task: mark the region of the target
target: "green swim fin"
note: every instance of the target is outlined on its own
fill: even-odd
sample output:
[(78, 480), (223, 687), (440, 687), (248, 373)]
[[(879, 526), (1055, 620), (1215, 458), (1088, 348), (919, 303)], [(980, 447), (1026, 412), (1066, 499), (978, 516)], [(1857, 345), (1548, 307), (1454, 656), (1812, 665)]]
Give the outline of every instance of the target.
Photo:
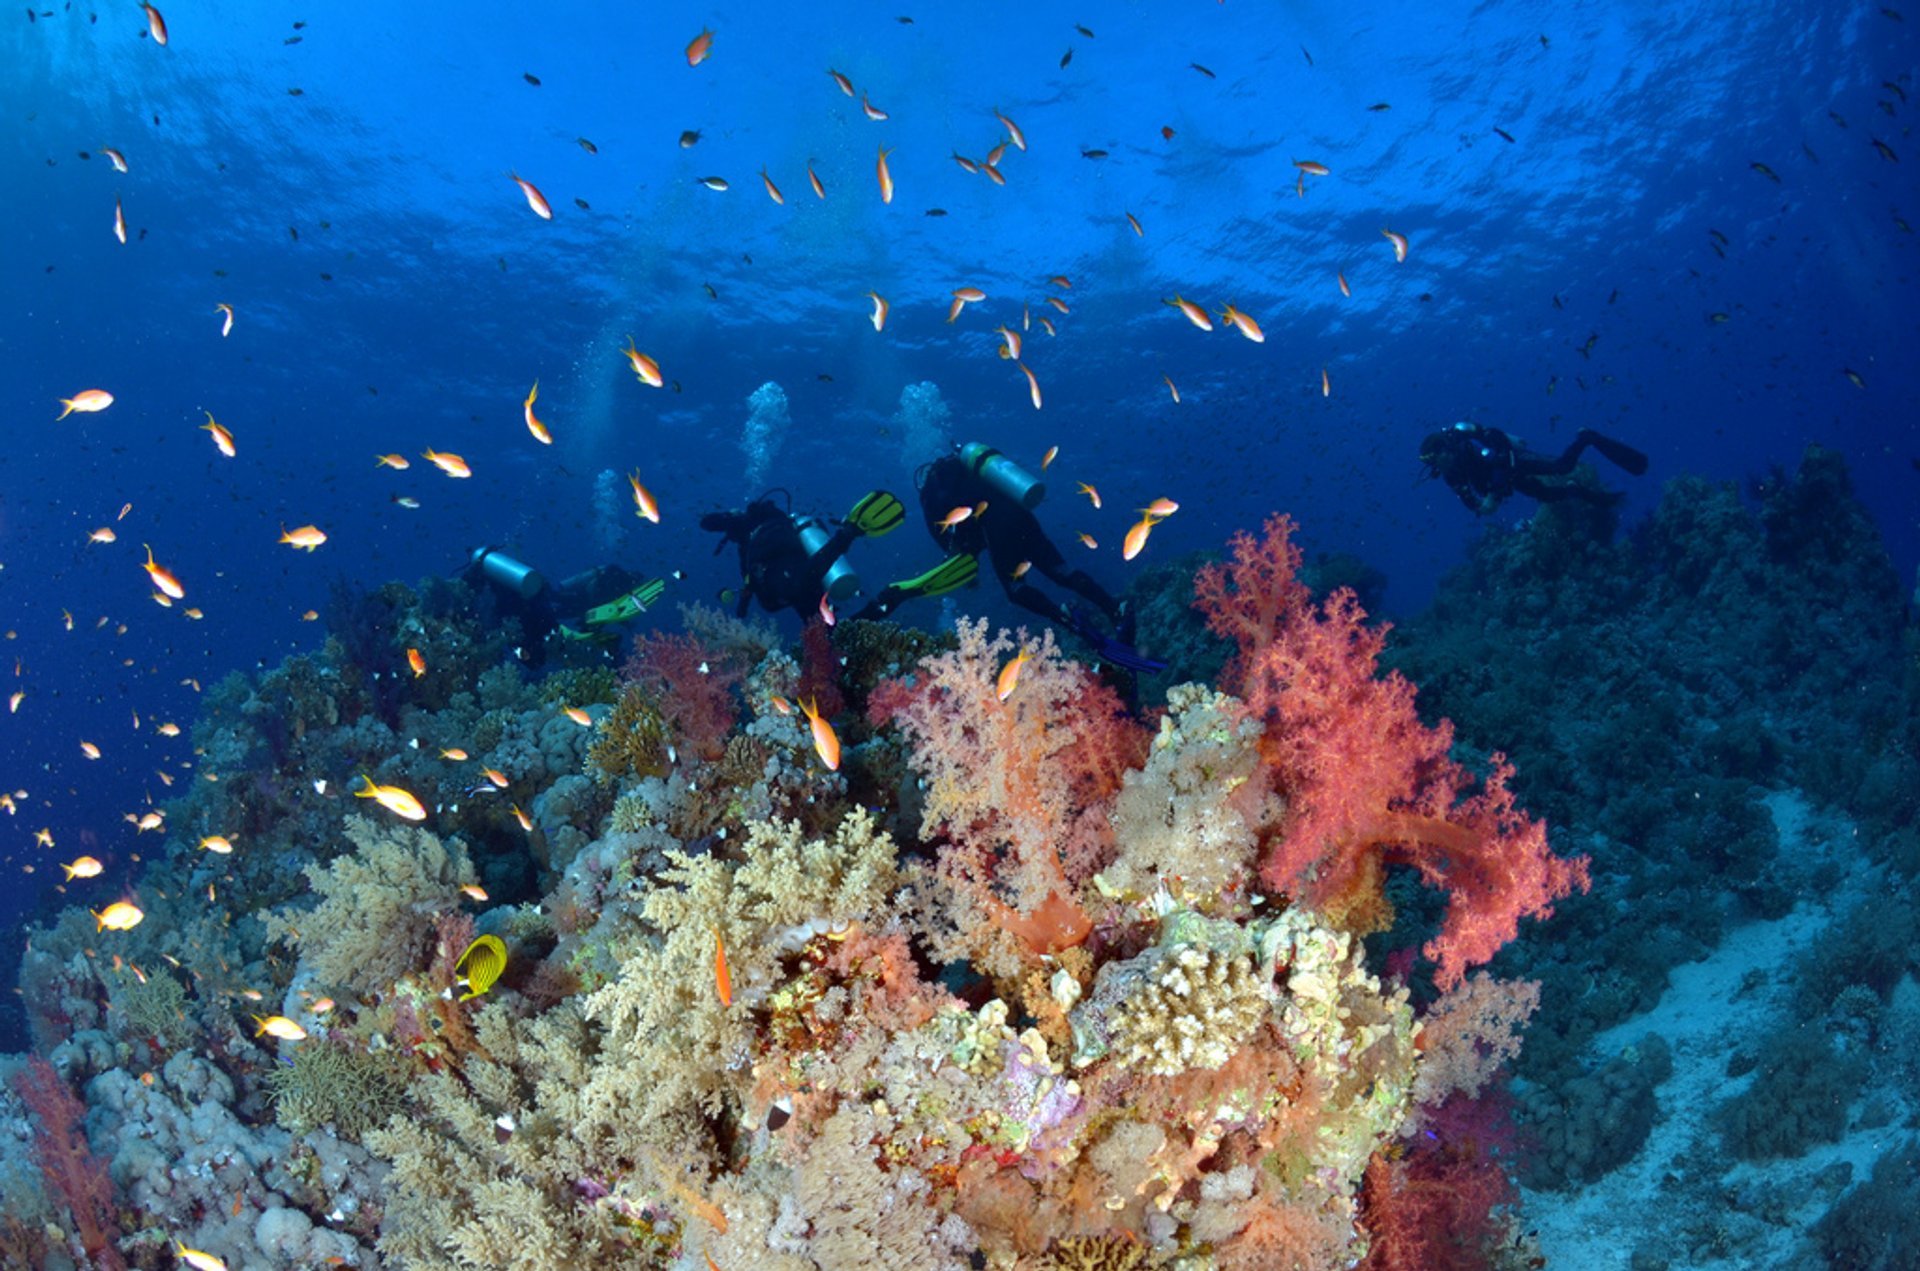
[(846, 519), (869, 537), (880, 537), (899, 527), (905, 521), (905, 507), (898, 498), (885, 490), (874, 490), (862, 497), (854, 506)]
[(917, 577), (891, 584), (890, 589), (902, 593), (902, 597), (943, 595), (973, 583), (978, 576), (979, 564), (977, 556), (963, 554), (950, 557)]
[(632, 591), (606, 603), (590, 609), (585, 616), (586, 623), (590, 627), (625, 621), (646, 612), (664, 593), (665, 581), (653, 578)]

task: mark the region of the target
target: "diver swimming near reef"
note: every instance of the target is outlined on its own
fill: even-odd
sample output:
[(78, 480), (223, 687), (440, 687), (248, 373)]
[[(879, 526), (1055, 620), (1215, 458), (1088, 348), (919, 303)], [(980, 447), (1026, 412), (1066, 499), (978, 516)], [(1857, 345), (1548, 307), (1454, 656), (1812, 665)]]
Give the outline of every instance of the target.
[[(1069, 567), (1060, 549), (1049, 539), (1032, 510), (1045, 498), (1045, 484), (996, 449), (973, 441), (923, 466), (915, 475), (923, 517), (931, 536), (949, 556), (945, 562), (919, 577), (889, 584), (857, 617), (882, 618), (905, 599), (952, 590), (950, 578), (986, 554), (1009, 600), (1049, 621), (1064, 626), (1087, 642), (1099, 657), (1127, 671), (1155, 672), (1165, 664), (1144, 656), (1131, 646), (1133, 618), (1130, 606), (1116, 599), (1085, 570)], [(1084, 606), (1060, 603), (1027, 580), (1033, 570), (1096, 607), (1113, 628), (1112, 635), (1102, 631)]]
[(517, 651), (527, 661), (540, 662), (549, 643), (557, 640), (581, 644), (612, 644), (618, 640), (618, 625), (647, 612), (665, 591), (665, 579), (645, 577), (617, 565), (599, 565), (550, 586), (542, 573), (494, 546), (476, 547), (460, 573), (467, 581), (488, 586), (506, 614), (519, 618), (526, 629), (527, 644)]
[(828, 604), (850, 598), (859, 591), (859, 576), (843, 557), (854, 541), (865, 536), (880, 537), (899, 527), (905, 519), (904, 505), (894, 495), (877, 489), (862, 497), (831, 532), (821, 517), (794, 514), (774, 500), (772, 490), (740, 510), (705, 514), (700, 521), (701, 529), (724, 536), (716, 546), (716, 554), (730, 543), (738, 545), (742, 580), (734, 599), (735, 616), (744, 617), (753, 598), (768, 612), (791, 609), (805, 619)]
[(1508, 496), (1518, 493), (1545, 503), (1577, 499), (1608, 506), (1625, 497), (1621, 493), (1579, 483), (1543, 480), (1572, 474), (1584, 450), (1590, 446), (1631, 476), (1644, 475), (1649, 464), (1646, 454), (1589, 428), (1579, 429), (1573, 442), (1556, 457), (1532, 451), (1511, 435), (1489, 426), (1463, 421), (1428, 434), (1422, 441), (1419, 456), (1428, 476), (1438, 476), (1476, 516), (1493, 512)]

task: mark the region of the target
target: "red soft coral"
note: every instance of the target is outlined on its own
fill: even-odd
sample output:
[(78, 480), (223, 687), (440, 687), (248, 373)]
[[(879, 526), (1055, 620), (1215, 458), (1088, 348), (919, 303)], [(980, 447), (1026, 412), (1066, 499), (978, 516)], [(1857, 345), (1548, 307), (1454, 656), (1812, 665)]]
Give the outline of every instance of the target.
[(1350, 589), (1340, 589), (1318, 607), (1297, 574), (1302, 558), (1290, 517), (1270, 518), (1264, 539), (1235, 535), (1232, 562), (1206, 567), (1196, 579), (1196, 600), (1212, 630), (1239, 645), (1221, 679), (1266, 726), (1261, 750), (1289, 807), (1282, 829), (1269, 844), (1260, 871), (1267, 886), (1292, 893), (1339, 920), (1380, 911), (1383, 864), (1408, 863), (1452, 897), (1443, 929), (1423, 950), (1437, 964), (1436, 981), (1444, 991), (1515, 936), (1520, 917), (1550, 915), (1553, 901), (1589, 884), (1585, 858), (1562, 860), (1547, 849), (1544, 824), (1517, 811), (1507, 784), (1513, 768), (1497, 753), (1483, 789), (1468, 799), (1472, 775), (1450, 758), (1451, 724), (1428, 728), (1416, 716), (1413, 685), (1396, 672), (1380, 677), (1376, 664), (1389, 627), (1365, 625), (1365, 613)]
[(34, 1054), (13, 1079), (14, 1088), (32, 1117), (35, 1130), (34, 1154), (50, 1201), (69, 1210), (77, 1239), (91, 1265), (102, 1271), (121, 1271), (126, 1266), (109, 1233), (115, 1215), (113, 1186), (106, 1164), (93, 1155), (81, 1123), (86, 1109), (49, 1062)]
[(713, 650), (691, 635), (644, 632), (634, 639), (633, 652), (622, 670), (626, 680), (648, 687), (660, 704), (660, 712), (676, 739), (690, 754), (706, 760), (718, 759), (725, 751), (725, 740), (738, 718), (733, 689), (745, 672), (735, 657)]
[[(976, 899), (999, 926), (1016, 936), (1034, 953), (1056, 952), (1084, 941), (1092, 922), (1078, 902), (1079, 889), (1113, 854), (1109, 806), (1126, 770), (1143, 762), (1148, 735), (1128, 717), (1117, 695), (1059, 652), (1049, 631), (1036, 640), (1002, 632), (989, 640), (986, 621), (960, 621), (958, 649), (923, 660), (909, 686), (902, 682), (878, 687), (868, 701), (872, 718), (898, 724), (912, 743), (913, 761), (927, 785), (922, 833), (948, 838), (939, 860), (946, 876)], [(1007, 701), (1000, 700), (995, 685), (1001, 669), (1022, 647), (1032, 654)]]

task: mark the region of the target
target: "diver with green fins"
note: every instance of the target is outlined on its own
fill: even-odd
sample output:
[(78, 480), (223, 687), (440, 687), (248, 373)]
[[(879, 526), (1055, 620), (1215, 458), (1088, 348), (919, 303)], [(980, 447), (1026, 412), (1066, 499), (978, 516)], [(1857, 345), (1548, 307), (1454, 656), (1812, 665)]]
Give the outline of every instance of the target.
[(621, 625), (645, 614), (664, 595), (666, 580), (641, 575), (617, 565), (600, 565), (551, 585), (540, 571), (494, 546), (482, 546), (473, 550), (459, 575), (469, 582), (487, 587), (504, 615), (518, 618), (524, 625), (527, 644), (517, 651), (525, 661), (542, 662), (549, 646), (611, 646), (618, 643)]
[[(850, 599), (861, 589), (858, 575), (844, 555), (859, 538), (884, 536), (904, 523), (907, 511), (899, 499), (884, 489), (866, 493), (831, 531), (823, 517), (792, 513), (790, 492), (777, 488), (748, 503), (744, 509), (708, 513), (698, 522), (703, 530), (722, 535), (715, 549), (716, 555), (730, 544), (738, 546), (742, 582), (731, 598), (736, 616), (744, 617), (755, 598), (768, 613), (790, 608), (805, 620), (817, 611), (827, 617), (832, 604)], [(773, 496), (785, 497), (785, 507)]]
[[(1154, 673), (1166, 666), (1132, 648), (1133, 612), (1083, 569), (1072, 567), (1038, 522), (1034, 509), (1045, 499), (1045, 484), (998, 450), (979, 442), (968, 442), (917, 470), (916, 481), (924, 523), (948, 559), (923, 575), (888, 585), (856, 617), (872, 619), (886, 616), (904, 600), (951, 591), (950, 579), (963, 573), (970, 582), (984, 553), (1009, 600), (1042, 618), (1065, 627), (1086, 642), (1101, 659), (1125, 671)], [(1034, 571), (1098, 609), (1112, 630), (1104, 631), (1084, 604), (1062, 604), (1028, 581)]]

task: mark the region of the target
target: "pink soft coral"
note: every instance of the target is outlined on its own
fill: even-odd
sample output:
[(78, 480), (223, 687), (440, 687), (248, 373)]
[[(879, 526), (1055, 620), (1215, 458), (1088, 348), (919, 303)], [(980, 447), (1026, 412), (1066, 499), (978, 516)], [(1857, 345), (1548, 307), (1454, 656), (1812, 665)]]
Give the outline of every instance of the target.
[(1239, 650), (1223, 673), (1223, 687), (1238, 694), (1266, 727), (1261, 749), (1289, 806), (1281, 832), (1268, 846), (1261, 870), (1264, 881), (1338, 917), (1382, 909), (1382, 865), (1405, 862), (1452, 897), (1443, 929), (1423, 950), (1437, 964), (1436, 983), (1444, 990), (1458, 984), (1467, 968), (1486, 961), (1516, 934), (1520, 917), (1550, 915), (1551, 902), (1589, 884), (1586, 860), (1557, 858), (1547, 848), (1544, 824), (1517, 811), (1507, 784), (1513, 768), (1496, 752), (1484, 787), (1470, 798), (1471, 774), (1449, 757), (1453, 730), (1445, 720), (1430, 729), (1416, 716), (1413, 685), (1396, 672), (1379, 677), (1376, 664), (1388, 627), (1365, 625), (1365, 613), (1350, 590), (1340, 589), (1318, 607), (1296, 575), (1302, 559), (1290, 517), (1272, 517), (1262, 539), (1236, 534), (1232, 562), (1206, 567), (1196, 579), (1196, 599), (1214, 633), (1235, 641)]
[[(1059, 652), (1049, 631), (1036, 640), (1025, 633), (987, 635), (987, 623), (962, 620), (957, 649), (925, 659), (912, 677), (875, 691), (868, 706), (876, 720), (889, 719), (905, 731), (927, 790), (922, 832), (949, 840), (940, 857), (942, 872), (976, 899), (996, 923), (1037, 953), (1055, 952), (1085, 940), (1092, 922), (1078, 901), (1079, 888), (1111, 857), (1113, 842), (1108, 809), (1126, 770), (1144, 760), (1147, 733), (1129, 719), (1117, 695)], [(1000, 700), (995, 685), (1002, 667), (1023, 647), (1031, 654), (1007, 700)]]

